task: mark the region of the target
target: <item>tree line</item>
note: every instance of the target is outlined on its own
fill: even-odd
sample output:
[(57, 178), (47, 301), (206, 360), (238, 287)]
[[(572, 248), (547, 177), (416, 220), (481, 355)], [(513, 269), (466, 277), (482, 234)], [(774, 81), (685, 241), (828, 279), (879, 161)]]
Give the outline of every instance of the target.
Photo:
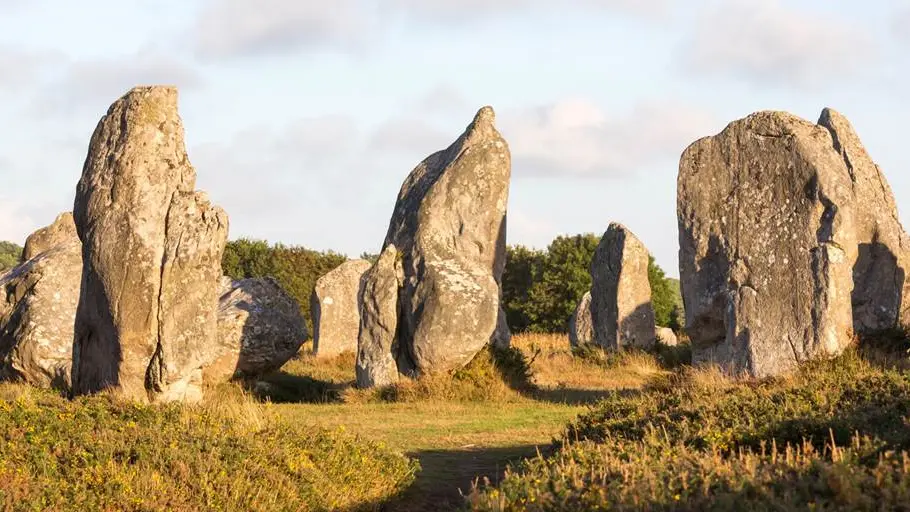
[[(556, 237), (546, 249), (534, 249), (519, 245), (508, 246), (505, 270), (502, 281), (503, 295), (502, 301), (509, 325), (514, 333), (529, 332), (566, 332), (569, 320), (582, 297), (591, 287), (589, 268), (600, 237), (592, 234)], [(309, 310), (310, 297), (318, 279), (348, 259), (345, 255), (331, 251), (324, 252), (277, 243), (272, 245), (262, 240), (238, 239), (228, 243), (224, 254), (223, 265), (224, 274), (234, 279), (271, 276), (297, 301), (312, 333), (312, 321)], [(665, 273), (651, 258), (649, 262), (649, 279), (652, 291), (652, 299), (657, 325), (679, 329), (683, 316), (678, 281), (666, 277)], [(376, 254), (363, 253), (360, 258), (375, 262)]]

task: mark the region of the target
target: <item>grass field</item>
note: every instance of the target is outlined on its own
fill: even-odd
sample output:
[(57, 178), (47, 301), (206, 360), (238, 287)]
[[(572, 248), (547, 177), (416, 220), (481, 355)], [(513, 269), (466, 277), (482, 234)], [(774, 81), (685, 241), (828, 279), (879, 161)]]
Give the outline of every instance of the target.
[[(530, 358), (534, 389), (512, 389), (501, 379), (483, 377), (452, 388), (446, 380), (417, 383), (398, 391), (393, 401), (353, 390), (353, 354), (322, 362), (307, 355), (289, 362), (281, 372), (268, 378), (258, 391), (275, 402), (274, 409), (289, 422), (315, 428), (340, 428), (416, 458), (421, 467), (414, 482), (403, 495), (387, 505), (389, 510), (447, 510), (462, 506), (475, 481), (497, 483), (508, 465), (548, 450), (553, 440), (561, 435), (567, 424), (610, 390), (640, 387), (655, 376), (665, 373), (654, 358), (644, 355), (630, 355), (621, 361), (606, 362), (590, 358), (573, 357), (566, 338), (558, 335), (515, 336), (513, 345)], [(481, 364), (473, 373), (484, 373), (489, 368)]]

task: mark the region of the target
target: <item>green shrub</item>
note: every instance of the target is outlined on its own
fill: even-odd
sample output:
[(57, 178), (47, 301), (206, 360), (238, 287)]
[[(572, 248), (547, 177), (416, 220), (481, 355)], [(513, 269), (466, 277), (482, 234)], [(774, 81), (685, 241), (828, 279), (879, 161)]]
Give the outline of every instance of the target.
[(510, 471), (498, 488), (477, 489), (471, 497), (474, 508), (481, 510), (891, 510), (904, 508), (910, 497), (910, 426), (910, 375), (899, 371), (877, 369), (851, 353), (835, 360), (808, 364), (792, 377), (743, 382), (730, 381), (715, 370), (684, 370), (640, 392), (614, 392), (571, 425), (556, 443), (556, 455), (527, 461), (516, 471)]
[(67, 401), (53, 394), (4, 385), (0, 389), (0, 507), (9, 510), (324, 510), (371, 508), (400, 492), (412, 482), (417, 468), (415, 463), (376, 444), (341, 432), (299, 428), (271, 417), (263, 407), (247, 399), (239, 401), (228, 396), (203, 406), (151, 406), (119, 402), (103, 395)]

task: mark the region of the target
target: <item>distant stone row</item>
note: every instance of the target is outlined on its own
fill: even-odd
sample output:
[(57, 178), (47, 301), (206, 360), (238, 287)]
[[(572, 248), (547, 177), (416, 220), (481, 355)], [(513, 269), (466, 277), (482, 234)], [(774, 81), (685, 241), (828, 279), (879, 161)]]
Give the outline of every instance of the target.
[[(115, 102), (94, 131), (71, 215), (65, 214), (27, 240), (22, 264), (0, 279), (7, 296), (0, 304), (0, 377), (69, 388), (76, 394), (111, 390), (132, 398), (155, 401), (198, 401), (205, 383), (276, 370), (298, 351), (307, 334), (297, 304), (270, 279), (233, 282), (221, 276), (221, 259), (227, 237), (228, 216), (195, 190), (195, 173), (186, 156), (175, 88), (139, 86)], [(860, 334), (893, 328), (908, 320), (906, 265), (910, 243), (898, 220), (892, 192), (845, 118), (826, 109), (816, 125), (781, 112), (761, 112), (730, 124), (722, 133), (696, 142), (681, 155), (678, 185), (681, 284), (694, 362), (716, 364), (729, 373), (762, 376), (783, 372), (806, 360), (839, 354)], [(456, 142), (419, 163), (402, 185), (377, 262), (349, 261), (318, 281), (311, 303), (316, 330), (314, 348), (321, 356), (356, 348), (356, 379), (360, 387), (380, 386), (429, 373), (450, 371), (466, 364), (486, 345), (509, 346), (510, 334), (500, 305), (511, 161), (508, 145), (494, 126), (494, 110), (484, 106)], [(656, 332), (647, 276), (648, 252), (629, 230), (614, 222), (605, 233), (591, 267), (593, 287), (572, 321), (572, 343), (594, 343), (610, 349), (651, 346), (658, 337), (672, 343), (671, 332)]]

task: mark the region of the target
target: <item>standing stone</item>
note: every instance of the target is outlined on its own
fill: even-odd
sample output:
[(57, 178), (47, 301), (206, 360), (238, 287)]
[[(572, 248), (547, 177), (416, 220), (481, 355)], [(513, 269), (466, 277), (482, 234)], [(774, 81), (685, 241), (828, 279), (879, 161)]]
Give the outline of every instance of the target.
[(675, 333), (672, 328), (666, 327), (658, 327), (656, 330), (656, 337), (659, 342), (666, 346), (674, 347), (679, 344), (678, 339)]
[(204, 193), (194, 192), (195, 172), (186, 155), (183, 126), (177, 112), (177, 90), (170, 87), (136, 87), (114, 103), (95, 129), (77, 191), (74, 210), (75, 225), (83, 244), (83, 267), (82, 290), (76, 318), (73, 369), (74, 393), (90, 393), (112, 388), (125, 396), (136, 399), (196, 401), (201, 397), (202, 359), (205, 348), (215, 344), (221, 259), (227, 237), (228, 219), (223, 210), (210, 204)]
[(221, 281), (221, 295), (218, 313), (218, 330), (217, 343), (204, 354), (203, 381), (213, 383), (223, 382), (235, 377), (255, 377), (277, 370), (298, 353), (301, 346), (309, 336), (298, 303), (271, 277), (246, 279), (234, 281), (225, 276)]
[(391, 385), (399, 380), (399, 373), (395, 355), (401, 353), (398, 337), (399, 292), (404, 277), (401, 265), (400, 254), (393, 243), (384, 248), (375, 264), (363, 276), (360, 295), (361, 324), (359, 334), (356, 367), (356, 380), (358, 388), (366, 388)]
[(362, 276), (372, 265), (366, 260), (352, 260), (346, 262), (317, 280), (311, 299), (311, 314), (314, 326), (313, 351), (318, 357), (333, 357), (345, 352), (356, 352), (360, 321), (358, 298)]
[(648, 277), (649, 252), (627, 227), (612, 222), (602, 238), (595, 252), (591, 265), (592, 285), (590, 306), (595, 344), (608, 349), (615, 349), (627, 347), (652, 348), (655, 342), (655, 319), (651, 301), (651, 292)]
[(584, 294), (575, 311), (570, 320), (569, 327), (569, 339), (571, 347), (576, 347), (589, 344), (593, 342), (593, 326), (591, 312), (591, 291)]
[(692, 342), (693, 362), (715, 362), (729, 373), (764, 376), (782, 373), (813, 357), (839, 354), (850, 342), (853, 324), (851, 302), (854, 266), (858, 256), (857, 217), (856, 190), (870, 186), (853, 180), (843, 157), (857, 148), (841, 144), (844, 153), (838, 152), (831, 130), (783, 112), (760, 112), (729, 124), (720, 134), (697, 141), (682, 154), (678, 182), (678, 209), (680, 244), (680, 270), (688, 333)]
[(51, 225), (42, 228), (36, 231), (27, 237), (22, 255), (22, 261), (24, 262), (32, 259), (38, 255), (60, 244), (74, 242), (78, 242), (78, 238), (72, 212), (64, 212), (59, 215)]
[(854, 224), (857, 247), (857, 259), (853, 264), (854, 287), (852, 292), (853, 322), (854, 331), (863, 334), (889, 329), (901, 324), (910, 325), (910, 305), (904, 297), (910, 297), (910, 276), (907, 271), (910, 265), (910, 241), (899, 220), (897, 206), (890, 187), (879, 167), (873, 162), (848, 120), (833, 109), (824, 109), (817, 123), (831, 133), (833, 148), (839, 155), (849, 176), (854, 196)]
[[(508, 145), (495, 128), (493, 108), (483, 107), (464, 133), (448, 148), (430, 156), (416, 167), (402, 185), (384, 244), (384, 250), (393, 244), (400, 253), (402, 276), (398, 297), (398, 333), (393, 355), (400, 372), (410, 375), (453, 370), (466, 364), (488, 343), (503, 339), (502, 328), (498, 329), (500, 309), (500, 280), (504, 265), (506, 212), (511, 165)], [(370, 290), (379, 285), (369, 280), (378, 279), (385, 285), (393, 280), (386, 272), (369, 273), (365, 287)], [(372, 317), (366, 317), (361, 332), (373, 333)]]
[(35, 232), (26, 243), (29, 259), (0, 278), (0, 286), (4, 292), (0, 304), (0, 379), (22, 381), (38, 387), (53, 387), (60, 390), (69, 390), (70, 384), (74, 322), (79, 295), (82, 270), (81, 243), (76, 235), (72, 214), (61, 214), (52, 225)]

